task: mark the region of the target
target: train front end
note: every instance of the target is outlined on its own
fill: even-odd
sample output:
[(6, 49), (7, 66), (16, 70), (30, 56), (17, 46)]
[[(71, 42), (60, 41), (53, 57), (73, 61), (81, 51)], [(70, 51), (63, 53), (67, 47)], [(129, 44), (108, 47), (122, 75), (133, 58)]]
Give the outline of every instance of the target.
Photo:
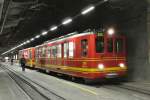
[(126, 78), (127, 73), (126, 56), (126, 40), (124, 36), (122, 35), (118, 35), (114, 33), (112, 33), (106, 32), (106, 34), (100, 33), (96, 33), (95, 38), (95, 57), (97, 60), (92, 66), (98, 67), (94, 75), (93, 73), (93, 77), (98, 78), (112, 79), (113, 78)]

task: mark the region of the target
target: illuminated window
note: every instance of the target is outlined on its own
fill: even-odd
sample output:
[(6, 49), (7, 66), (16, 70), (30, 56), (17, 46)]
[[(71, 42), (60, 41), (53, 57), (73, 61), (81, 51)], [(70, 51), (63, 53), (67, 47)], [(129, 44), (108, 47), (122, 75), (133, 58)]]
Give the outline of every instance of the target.
[(68, 43), (64, 43), (64, 58), (67, 58), (68, 48)]
[(32, 50), (29, 50), (29, 57), (31, 60), (32, 56)]
[(45, 57), (46, 53), (46, 48), (44, 47), (43, 46), (42, 50), (41, 54), (42, 52), (42, 57)]
[(61, 58), (62, 57), (61, 52), (61, 45), (60, 43), (57, 47), (57, 57)]
[(38, 54), (39, 58), (42, 57), (42, 48), (38, 48)]
[(52, 56), (54, 59), (57, 55), (57, 47), (56, 46), (52, 46)]
[(81, 56), (86, 57), (88, 54), (88, 40), (87, 39), (83, 39), (82, 41), (81, 39)]
[(50, 58), (51, 52), (51, 47), (48, 47), (47, 53), (48, 55), (47, 54), (48, 58)]
[(69, 42), (69, 58), (73, 58), (74, 54), (74, 46), (73, 42)]

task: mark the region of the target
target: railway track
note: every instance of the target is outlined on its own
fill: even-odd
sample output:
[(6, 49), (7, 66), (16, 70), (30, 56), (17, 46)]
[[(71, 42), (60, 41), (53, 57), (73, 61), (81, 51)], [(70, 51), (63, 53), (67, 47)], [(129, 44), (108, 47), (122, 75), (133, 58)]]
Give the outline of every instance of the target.
[(26, 92), (27, 96), (29, 96), (31, 100), (64, 100), (66, 99), (60, 96), (48, 89), (36, 82), (35, 82), (27, 77), (21, 74), (20, 74), (12, 69), (9, 69), (2, 65), (0, 65), (0, 69), (5, 71), (9, 76), (9, 77), (15, 81), (16, 83), (24, 92), (25, 94)]
[(112, 85), (108, 84), (110, 85), (104, 85), (101, 87), (108, 89), (114, 90), (117, 91), (121, 89), (127, 90), (132, 92), (136, 92), (137, 93), (146, 95), (150, 96), (150, 91), (142, 89), (136, 88), (137, 87), (128, 86), (120, 84), (116, 85)]

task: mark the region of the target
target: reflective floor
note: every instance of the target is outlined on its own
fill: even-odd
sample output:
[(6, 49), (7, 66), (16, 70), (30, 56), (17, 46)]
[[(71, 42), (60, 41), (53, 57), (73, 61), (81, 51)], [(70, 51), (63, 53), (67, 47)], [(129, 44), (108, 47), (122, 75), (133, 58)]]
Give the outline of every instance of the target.
[[(1, 63), (0, 68), (0, 100), (32, 100), (60, 100), (149, 100), (150, 96), (148, 92), (141, 89), (141, 93), (136, 87), (132, 87), (134, 89), (132, 89), (122, 87), (125, 85), (130, 86), (136, 86), (134, 82), (133, 84), (127, 83), (123, 83), (123, 85), (103, 83), (104, 84), (98, 83), (90, 85), (83, 84), (82, 82), (73, 82), (69, 80), (62, 78), (49, 75), (48, 74), (39, 72), (35, 70), (26, 69), (26, 71), (22, 72), (20, 67), (16, 64), (12, 66), (8, 63)], [(137, 85), (137, 87), (144, 88), (144, 86), (142, 85)], [(146, 83), (146, 87), (147, 86), (150, 86), (150, 84)]]

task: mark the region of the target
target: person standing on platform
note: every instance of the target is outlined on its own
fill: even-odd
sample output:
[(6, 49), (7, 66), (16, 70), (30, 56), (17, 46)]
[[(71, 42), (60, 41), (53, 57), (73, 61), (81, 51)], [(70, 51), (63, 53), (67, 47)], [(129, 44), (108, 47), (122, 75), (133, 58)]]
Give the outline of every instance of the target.
[(25, 71), (25, 67), (26, 61), (24, 57), (24, 55), (22, 55), (22, 58), (20, 60), (20, 64), (22, 68), (22, 71)]
[(13, 65), (13, 58), (11, 58), (11, 65)]

